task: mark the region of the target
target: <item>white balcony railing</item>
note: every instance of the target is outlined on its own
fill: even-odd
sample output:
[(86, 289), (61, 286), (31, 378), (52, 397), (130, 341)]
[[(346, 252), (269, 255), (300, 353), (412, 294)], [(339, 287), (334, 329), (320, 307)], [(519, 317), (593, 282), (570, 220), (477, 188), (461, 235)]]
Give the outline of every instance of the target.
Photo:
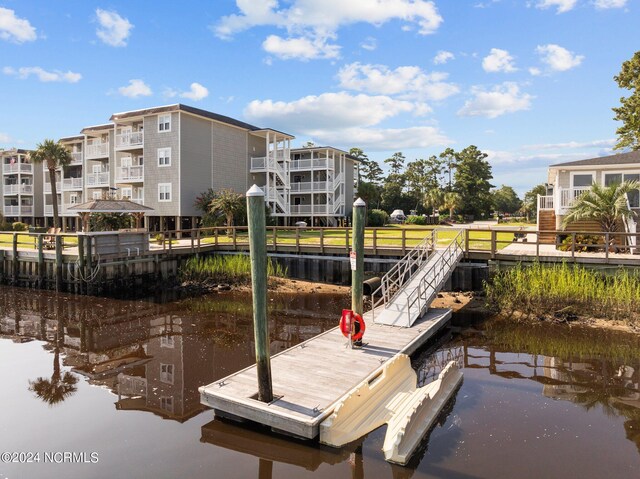
[[(53, 205), (45, 205), (44, 210), (44, 215), (47, 216), (53, 216)], [(58, 212), (59, 214), (63, 212), (63, 206), (60, 204), (58, 204)]]
[(92, 173), (87, 175), (87, 180), (86, 182), (88, 187), (94, 187), (109, 186), (109, 172), (102, 172), (100, 173)]
[[(45, 182), (44, 185), (44, 189), (45, 193), (51, 193), (52, 190), (50, 182)], [(61, 182), (57, 181), (56, 184), (56, 192), (60, 192), (61, 190)]]
[(122, 198), (123, 200), (127, 200), (140, 204), (144, 205), (144, 197), (142, 196), (133, 196), (123, 195)]
[(33, 195), (33, 185), (21, 184), (23, 185), (13, 184), (8, 185), (3, 185), (3, 195), (15, 195), (20, 194)]
[(297, 182), (291, 183), (291, 192), (307, 193), (316, 192), (326, 192), (331, 190), (331, 184), (326, 181), (315, 181), (313, 182)]
[(290, 214), (295, 215), (316, 214), (327, 215), (333, 207), (332, 205), (324, 204), (319, 204), (315, 205), (290, 205)]
[(4, 216), (11, 216), (15, 217), (20, 216), (33, 216), (33, 205), (21, 205), (23, 206), (15, 205), (4, 205)]
[(85, 157), (88, 159), (105, 158), (109, 156), (109, 142), (107, 141), (103, 142), (95, 141), (86, 145)]
[(81, 165), (82, 163), (83, 157), (82, 152), (72, 152), (70, 153), (72, 160), (70, 164), (71, 165)]
[(292, 161), (290, 164), (290, 170), (293, 171), (309, 170), (314, 169), (328, 169), (326, 168), (332, 169), (330, 164), (327, 158), (317, 158), (315, 159), (305, 159)]
[(139, 148), (143, 146), (144, 142), (144, 136), (143, 132), (125, 132), (127, 133), (116, 134), (116, 149)]
[(552, 196), (546, 196), (538, 195), (538, 209), (541, 210), (553, 210), (554, 208), (554, 197)]
[(64, 178), (63, 181), (63, 189), (66, 190), (79, 190), (83, 188), (83, 178)]
[(144, 181), (144, 166), (125, 166), (119, 167), (116, 171), (116, 181), (122, 182), (127, 181)]
[(575, 187), (564, 189), (562, 188), (558, 189), (560, 198), (559, 204), (561, 210), (564, 210), (570, 208), (577, 198), (590, 189), (590, 187)]
[(7, 174), (22, 173), (28, 173), (33, 174), (33, 164), (27, 163), (15, 163), (13, 164), (3, 164), (3, 173)]

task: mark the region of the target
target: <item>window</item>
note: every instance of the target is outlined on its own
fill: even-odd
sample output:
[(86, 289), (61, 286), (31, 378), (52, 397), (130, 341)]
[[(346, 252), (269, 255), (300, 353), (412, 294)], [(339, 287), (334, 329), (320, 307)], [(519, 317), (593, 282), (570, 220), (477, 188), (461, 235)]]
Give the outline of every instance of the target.
[[(624, 181), (628, 182), (633, 181), (640, 181), (640, 174), (636, 173), (604, 173), (604, 182), (605, 186), (610, 186), (614, 184), (619, 184)], [(633, 208), (640, 208), (640, 190), (635, 190), (628, 193), (627, 196), (629, 201), (629, 205)]]
[(76, 194), (70, 194), (69, 201), (70, 204), (77, 204), (78, 202), (78, 195)]
[(301, 203), (301, 198), (299, 197), (295, 197), (294, 200), (294, 205), (300, 205)]
[(93, 174), (97, 174), (101, 173), (102, 168), (101, 165), (92, 165), (92, 168)]
[(160, 363), (160, 378), (161, 382), (173, 384), (174, 366), (173, 364), (164, 364)]
[(126, 199), (130, 200), (132, 197), (132, 188), (130, 187), (123, 187), (121, 190), (121, 195), (122, 199)]
[(590, 187), (593, 182), (593, 175), (590, 173), (586, 174), (573, 174), (572, 179), (573, 187)]
[(300, 175), (294, 175), (294, 183), (298, 183), (302, 182), (302, 176)]
[(170, 166), (171, 164), (171, 148), (159, 148), (157, 151), (158, 162), (158, 166), (162, 167), (165, 166)]
[(97, 199), (101, 199), (102, 197), (102, 193), (99, 191), (95, 191), (92, 193), (92, 197), (95, 201)]
[(174, 337), (168, 332), (161, 336), (161, 347), (164, 348), (174, 348), (175, 343), (174, 341)]
[(158, 118), (158, 131), (161, 132), (167, 132), (171, 130), (171, 115), (169, 114), (167, 115), (159, 115)]
[(161, 183), (159, 184), (158, 185), (158, 201), (163, 202), (170, 202), (171, 200), (171, 191), (172, 187), (171, 183)]
[(174, 411), (173, 401), (173, 397), (161, 396), (160, 399), (160, 408), (171, 413), (175, 412)]
[(121, 158), (121, 166), (124, 167), (131, 167), (132, 165), (132, 158), (130, 157), (125, 157)]

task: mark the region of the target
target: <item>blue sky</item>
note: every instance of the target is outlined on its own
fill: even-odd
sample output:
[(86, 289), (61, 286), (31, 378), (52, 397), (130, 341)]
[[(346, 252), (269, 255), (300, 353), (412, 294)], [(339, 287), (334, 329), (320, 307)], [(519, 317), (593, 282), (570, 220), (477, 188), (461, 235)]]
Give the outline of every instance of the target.
[(521, 193), (544, 180), (547, 164), (608, 154), (614, 144), (616, 126), (611, 109), (623, 94), (612, 78), (638, 48), (639, 0), (347, 0), (227, 0), (182, 2), (57, 0), (53, 1), (0, 0), (0, 147), (32, 147), (41, 140), (76, 134), (85, 126), (103, 123), (115, 112), (180, 102), (294, 134), (297, 146), (309, 140), (346, 149), (356, 146), (380, 162), (399, 150), (410, 160), (437, 154), (449, 146), (459, 150), (472, 143), (490, 155), (496, 185), (509, 184)]

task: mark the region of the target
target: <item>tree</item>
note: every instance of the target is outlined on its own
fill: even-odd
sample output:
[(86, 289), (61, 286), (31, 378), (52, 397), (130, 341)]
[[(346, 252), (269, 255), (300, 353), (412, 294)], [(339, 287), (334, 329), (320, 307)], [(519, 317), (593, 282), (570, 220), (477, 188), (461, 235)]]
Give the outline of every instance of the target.
[(383, 171), (375, 160), (369, 159), (367, 155), (359, 148), (354, 147), (350, 149), (349, 154), (361, 162), (359, 169), (361, 179), (370, 183), (379, 184), (382, 179)]
[(56, 170), (61, 167), (65, 167), (72, 162), (72, 156), (65, 146), (52, 140), (45, 139), (42, 143), (38, 144), (35, 151), (31, 153), (30, 158), (36, 164), (45, 164), (48, 171), (51, 187), (51, 192), (53, 208), (53, 219), (55, 228), (60, 228), (60, 222), (57, 199), (56, 176)]
[(494, 190), (492, 193), (494, 207), (498, 213), (504, 213), (513, 214), (521, 208), (522, 202), (511, 186), (502, 185), (499, 189)]
[(449, 217), (452, 221), (456, 210), (462, 206), (462, 198), (458, 192), (452, 191), (448, 191), (444, 193), (443, 203), (443, 207), (449, 210)]
[(312, 148), (316, 147), (315, 143), (312, 141), (307, 141), (306, 143), (302, 145), (302, 148)]
[(435, 155), (427, 159), (419, 159), (409, 163), (408, 164), (404, 174), (405, 183), (408, 190), (408, 194), (414, 198), (414, 209), (418, 210), (419, 204), (424, 198), (426, 192), (435, 189), (439, 189), (439, 182), (442, 171), (442, 163)]
[(616, 149), (630, 148), (633, 150), (640, 150), (640, 51), (637, 51), (630, 60), (623, 62), (620, 73), (614, 79), (620, 87), (632, 91), (629, 97), (621, 97), (620, 102), (622, 106), (612, 108), (615, 113), (614, 119), (623, 122), (623, 125), (617, 129), (618, 141), (614, 147)]
[(401, 152), (395, 152), (391, 157), (384, 160), (384, 162), (390, 166), (390, 172), (395, 175), (400, 175), (404, 165), (405, 157)]
[(431, 208), (432, 212), (435, 213), (435, 210), (439, 210), (443, 206), (444, 200), (444, 192), (439, 188), (432, 188), (426, 192), (423, 198), (424, 203), (427, 208)]
[(237, 193), (230, 189), (223, 189), (216, 193), (214, 197), (209, 204), (209, 212), (214, 215), (224, 215), (226, 219), (226, 227), (232, 227), (234, 215), (242, 210), (244, 201), (243, 195)]
[(479, 150), (476, 146), (471, 145), (455, 155), (457, 159), (456, 166), (456, 170), (454, 176), (455, 183), (453, 189), (460, 195), (462, 204), (461, 211), (463, 214), (470, 215), (477, 217), (490, 213), (492, 205), (492, 199), (490, 191), (493, 186), (489, 181), (492, 177), (492, 171), (491, 166), (486, 159), (488, 155)]
[(627, 194), (632, 191), (640, 189), (640, 183), (634, 181), (628, 182), (617, 183), (610, 186), (601, 186), (594, 183), (589, 190), (586, 191), (578, 197), (570, 208), (563, 220), (563, 228), (572, 222), (584, 220), (594, 220), (598, 222), (604, 232), (616, 232), (620, 222), (634, 214), (629, 208), (628, 203)]
[(368, 208), (374, 208), (378, 206), (380, 202), (381, 193), (380, 188), (376, 185), (369, 182), (363, 181), (358, 184), (357, 195), (360, 198), (366, 203)]
[(452, 191), (453, 186), (452, 183), (453, 172), (456, 166), (457, 162), (456, 152), (452, 148), (448, 148), (439, 155), (442, 164), (444, 169), (443, 172), (447, 174), (448, 178), (447, 191)]
[(538, 201), (538, 195), (545, 196), (547, 192), (547, 188), (544, 184), (540, 184), (525, 193), (522, 208), (522, 210), (526, 216), (528, 222), (532, 214), (537, 217)]

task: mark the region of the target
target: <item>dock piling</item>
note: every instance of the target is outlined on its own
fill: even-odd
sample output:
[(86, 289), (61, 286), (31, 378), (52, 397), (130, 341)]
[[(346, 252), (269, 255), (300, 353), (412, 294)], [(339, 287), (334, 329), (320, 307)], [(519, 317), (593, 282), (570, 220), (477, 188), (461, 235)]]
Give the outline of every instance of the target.
[(271, 402), (273, 398), (270, 363), (268, 323), (267, 314), (267, 263), (266, 240), (266, 226), (264, 192), (257, 185), (253, 185), (246, 193), (247, 199), (248, 232), (249, 236), (252, 286), (253, 316), (256, 356), (256, 362), (258, 386), (258, 401)]
[(353, 246), (352, 253), (355, 253), (355, 269), (352, 269), (352, 310), (359, 315), (363, 315), (363, 292), (364, 270), (364, 238), (365, 220), (366, 204), (360, 197), (353, 203), (353, 235), (352, 242)]

